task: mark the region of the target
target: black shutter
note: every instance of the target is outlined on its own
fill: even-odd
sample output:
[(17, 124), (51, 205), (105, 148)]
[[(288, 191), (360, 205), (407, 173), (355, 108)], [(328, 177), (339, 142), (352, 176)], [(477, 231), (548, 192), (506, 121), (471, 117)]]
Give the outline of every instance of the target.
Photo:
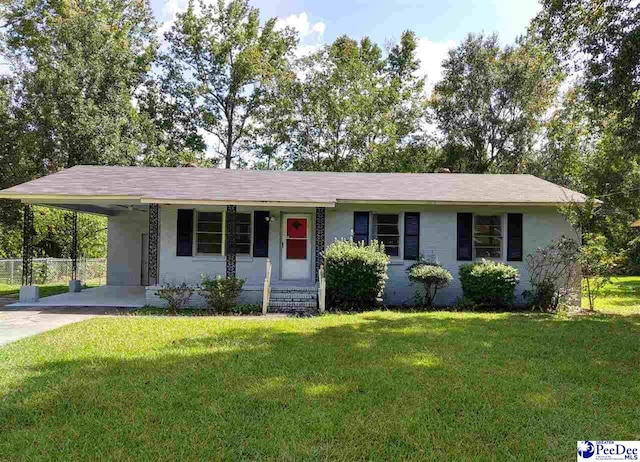
[(194, 211), (191, 209), (179, 209), (177, 212), (177, 256), (193, 256), (193, 229)]
[(468, 261), (472, 260), (473, 249), (472, 251), (473, 243), (473, 217), (472, 213), (457, 213), (457, 260), (462, 261)]
[(514, 214), (508, 214), (507, 243), (507, 261), (523, 261), (523, 215), (518, 213)]
[(416, 212), (405, 212), (404, 217), (404, 260), (418, 260), (419, 254), (419, 243), (420, 221), (420, 213)]
[(254, 211), (253, 248), (253, 257), (268, 257), (269, 226), (269, 221), (266, 220), (270, 217), (270, 211)]
[(363, 241), (367, 244), (369, 243), (369, 212), (354, 212), (354, 225), (353, 230), (354, 232), (353, 237), (353, 241), (357, 243)]

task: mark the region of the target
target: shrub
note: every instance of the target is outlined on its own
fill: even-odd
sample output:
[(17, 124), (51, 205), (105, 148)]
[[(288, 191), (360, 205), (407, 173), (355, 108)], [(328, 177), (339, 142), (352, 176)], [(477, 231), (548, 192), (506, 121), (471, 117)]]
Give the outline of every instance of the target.
[(580, 248), (575, 240), (563, 236), (544, 247), (539, 248), (532, 254), (527, 255), (526, 262), (531, 290), (523, 293), (530, 302), (532, 309), (543, 311), (555, 311), (560, 304), (565, 304), (569, 298), (576, 295), (575, 290), (579, 285), (579, 271), (578, 260)]
[(514, 296), (515, 288), (519, 281), (519, 274), (517, 269), (511, 266), (501, 263), (483, 259), (480, 262), (460, 265), (459, 270), (459, 275), (463, 291), (464, 297), (474, 303), (479, 305), (504, 306), (510, 305), (514, 300)]
[(438, 290), (449, 285), (453, 278), (450, 272), (438, 264), (425, 261), (421, 258), (419, 262), (408, 267), (408, 277), (412, 282), (422, 284), (424, 288), (424, 306), (431, 307)]
[(218, 277), (214, 279), (207, 275), (203, 275), (201, 284), (200, 295), (206, 299), (208, 307), (215, 312), (222, 313), (231, 313), (234, 309), (243, 287), (245, 280), (236, 277), (226, 278)]
[(372, 309), (383, 292), (387, 275), (387, 269), (389, 258), (384, 251), (384, 246), (375, 240), (366, 246), (363, 242), (355, 243), (349, 240), (337, 240), (326, 249), (324, 254), (327, 292), (327, 304), (330, 309), (340, 309), (359, 310)]
[(166, 283), (162, 285), (160, 289), (157, 290), (155, 294), (160, 298), (166, 301), (168, 306), (168, 310), (170, 314), (175, 314), (179, 310), (187, 303), (191, 296), (193, 291), (185, 282), (180, 284), (174, 283)]

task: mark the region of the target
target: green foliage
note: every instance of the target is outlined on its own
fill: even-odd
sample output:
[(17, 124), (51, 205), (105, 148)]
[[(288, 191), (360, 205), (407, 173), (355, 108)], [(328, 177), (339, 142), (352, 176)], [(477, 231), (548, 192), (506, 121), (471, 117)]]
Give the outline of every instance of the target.
[(79, 164), (134, 164), (141, 151), (138, 129), (139, 115), (132, 101), (136, 88), (145, 80), (155, 56), (154, 23), (148, 3), (136, 0), (91, 0), (83, 1), (11, 0), (3, 3), (2, 10), (5, 25), (7, 54), (19, 80), (19, 97), (15, 102), (20, 104), (20, 110), (15, 114), (20, 130), (20, 140), (42, 174)]
[(203, 275), (201, 285), (199, 292), (206, 300), (209, 308), (218, 313), (232, 313), (243, 288), (245, 280), (233, 277), (229, 278), (223, 278), (219, 276), (215, 279), (207, 275)]
[(303, 77), (291, 96), (294, 102), (294, 119), (286, 150), (294, 167), (299, 170), (355, 171), (388, 171), (393, 168), (395, 154), (409, 143), (415, 143), (425, 117), (424, 79), (416, 76), (419, 61), (416, 56), (417, 42), (414, 32), (406, 31), (385, 57), (379, 46), (366, 37), (359, 42), (346, 36), (339, 37), (331, 44), (301, 60), (298, 64)]
[(436, 263), (426, 261), (422, 259), (418, 262), (410, 266), (407, 271), (410, 281), (417, 283), (422, 285), (424, 290), (424, 305), (428, 307), (432, 307), (438, 289), (447, 287), (453, 279), (450, 272)]
[(601, 235), (595, 235), (586, 233), (583, 237), (583, 243), (579, 257), (579, 261), (583, 279), (583, 288), (585, 289), (589, 305), (589, 309), (593, 312), (595, 305), (595, 301), (601, 294), (603, 288), (610, 282), (610, 278), (614, 270), (614, 259), (606, 245), (606, 238)]
[(519, 281), (519, 274), (517, 268), (501, 263), (483, 259), (479, 262), (459, 265), (459, 276), (461, 283), (464, 297), (476, 304), (497, 307), (507, 306), (513, 303), (515, 296), (515, 288)]
[(160, 298), (166, 301), (169, 313), (175, 315), (178, 310), (182, 309), (189, 300), (193, 292), (192, 288), (183, 282), (184, 283), (165, 283), (156, 291), (156, 295)]
[(164, 35), (169, 45), (168, 53), (162, 59), (163, 71), (163, 85), (175, 99), (175, 106), (183, 122), (191, 117), (200, 128), (214, 135), (221, 147), (217, 153), (224, 161), (226, 168), (230, 168), (233, 161), (240, 162), (237, 146), (254, 136), (257, 115), (271, 97), (271, 93), (281, 80), (293, 78), (288, 60), (298, 40), (290, 29), (279, 31), (275, 29), (276, 21), (273, 17), (261, 25), (258, 10), (249, 6), (248, 0), (233, 0), (228, 4), (220, 1), (210, 4), (201, 0), (198, 11), (194, 0), (190, 0), (186, 12), (179, 14), (173, 28)]
[(387, 276), (387, 270), (389, 258), (384, 251), (384, 246), (376, 240), (365, 246), (364, 242), (357, 243), (345, 239), (337, 240), (327, 247), (324, 255), (327, 290), (327, 304), (329, 309), (366, 310), (374, 309), (377, 304), (377, 299), (382, 296)]
[(443, 134), (448, 165), (459, 171), (481, 173), (519, 173), (532, 155), (536, 135), (541, 131), (543, 118), (555, 96), (561, 79), (551, 55), (530, 41), (521, 40), (514, 46), (501, 48), (496, 35), (488, 37), (470, 34), (464, 42), (451, 51), (443, 63), (443, 78), (436, 85), (430, 102), (436, 124)]

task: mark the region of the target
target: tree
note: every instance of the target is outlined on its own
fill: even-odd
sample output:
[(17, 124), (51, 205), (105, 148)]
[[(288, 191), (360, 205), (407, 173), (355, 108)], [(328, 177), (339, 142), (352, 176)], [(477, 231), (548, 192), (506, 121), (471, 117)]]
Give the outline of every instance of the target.
[(187, 11), (179, 15), (171, 31), (165, 35), (170, 49), (163, 59), (164, 76), (177, 90), (174, 94), (183, 111), (196, 120), (200, 128), (215, 136), (218, 143), (217, 152), (224, 160), (225, 167), (230, 168), (233, 162), (241, 160), (237, 147), (243, 142), (252, 138), (256, 122), (255, 117), (268, 101), (265, 97), (269, 89), (276, 86), (279, 80), (291, 77), (289, 59), (298, 40), (290, 29), (277, 31), (275, 17), (260, 26), (258, 9), (249, 7), (247, 0), (232, 0), (228, 5), (222, 0), (211, 6), (201, 0), (197, 9), (194, 0), (190, 0)]
[(387, 171), (390, 163), (399, 150), (415, 140), (425, 113), (424, 79), (415, 76), (419, 63), (416, 57), (416, 42), (414, 33), (406, 31), (385, 57), (380, 47), (367, 38), (358, 42), (346, 36), (339, 37), (332, 44), (301, 60), (299, 64), (302, 78), (295, 94), (295, 121), (287, 150), (296, 169), (309, 170), (358, 170)]
[(595, 307), (595, 302), (604, 287), (610, 280), (614, 265), (611, 255), (606, 245), (606, 238), (600, 235), (586, 234), (583, 237), (584, 241), (578, 258), (584, 282), (583, 286), (586, 290), (589, 306), (589, 310), (593, 311)]
[(561, 80), (561, 75), (552, 57), (530, 41), (521, 38), (516, 45), (501, 48), (496, 36), (469, 35), (463, 43), (451, 51), (443, 64), (443, 79), (435, 85), (431, 101), (433, 120), (443, 134), (445, 154), (449, 165), (459, 171), (482, 173), (515, 173), (523, 171), (533, 152), (536, 135), (540, 133), (545, 113), (552, 103)]
[(43, 174), (79, 164), (134, 164), (141, 150), (137, 127), (139, 115), (133, 103), (133, 97), (144, 80), (154, 58), (156, 46), (153, 38), (154, 26), (149, 6), (144, 0), (62, 0), (53, 2), (44, 0), (11, 0), (3, 4), (2, 11), (6, 27), (6, 52), (17, 74), (16, 79), (19, 83), (16, 98), (23, 122), (23, 136), (32, 137), (32, 151)]
[(619, 130), (635, 143), (633, 147), (637, 152), (640, 124), (640, 100), (637, 96), (640, 91), (640, 81), (637, 70), (640, 66), (640, 4), (626, 0), (542, 0), (542, 10), (532, 22), (532, 29), (539, 41), (553, 51), (561, 62), (570, 70), (576, 70), (584, 77), (584, 85), (593, 107), (609, 113), (615, 113), (619, 123)]

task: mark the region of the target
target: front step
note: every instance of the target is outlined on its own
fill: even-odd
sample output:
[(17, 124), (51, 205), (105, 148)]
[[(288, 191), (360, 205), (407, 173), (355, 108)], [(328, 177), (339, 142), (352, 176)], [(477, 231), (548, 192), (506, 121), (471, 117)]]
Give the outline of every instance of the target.
[(317, 289), (314, 287), (272, 287), (268, 311), (273, 312), (295, 314), (305, 314), (317, 311)]

